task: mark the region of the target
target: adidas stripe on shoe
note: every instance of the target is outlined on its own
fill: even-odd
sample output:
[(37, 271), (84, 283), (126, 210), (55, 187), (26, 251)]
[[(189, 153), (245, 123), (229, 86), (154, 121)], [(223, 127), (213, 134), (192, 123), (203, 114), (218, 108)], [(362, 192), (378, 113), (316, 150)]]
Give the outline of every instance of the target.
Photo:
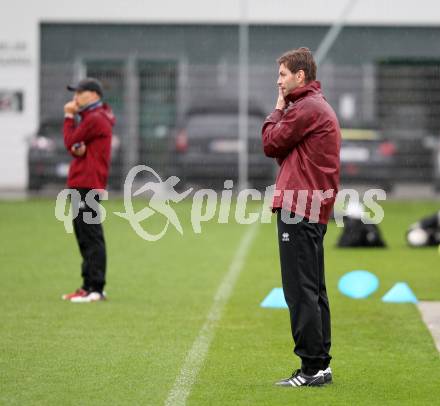
[(294, 371), (291, 377), (279, 381), (274, 385), (287, 387), (316, 386), (320, 386), (324, 385), (324, 373), (322, 370), (318, 372), (314, 375), (307, 375), (303, 373), (299, 370)]

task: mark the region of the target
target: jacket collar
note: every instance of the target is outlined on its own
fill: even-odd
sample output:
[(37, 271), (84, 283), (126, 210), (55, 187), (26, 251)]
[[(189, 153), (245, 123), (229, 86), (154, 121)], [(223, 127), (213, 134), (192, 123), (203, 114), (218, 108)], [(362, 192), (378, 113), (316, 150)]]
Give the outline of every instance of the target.
[(98, 100), (98, 101), (91, 103), (81, 108), (78, 113), (82, 117), (85, 115), (87, 115), (87, 113), (96, 109), (102, 107), (103, 104), (101, 100)]
[(291, 93), (286, 96), (286, 100), (290, 102), (294, 102), (309, 95), (321, 93), (321, 86), (319, 81), (312, 81), (305, 85), (305, 86), (294, 89)]

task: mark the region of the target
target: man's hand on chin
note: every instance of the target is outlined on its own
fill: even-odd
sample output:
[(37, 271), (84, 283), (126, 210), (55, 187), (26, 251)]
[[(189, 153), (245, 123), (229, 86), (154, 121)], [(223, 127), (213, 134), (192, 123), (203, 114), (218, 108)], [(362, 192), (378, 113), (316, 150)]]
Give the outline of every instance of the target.
[(281, 110), (283, 111), (286, 107), (286, 102), (284, 96), (283, 91), (281, 87), (278, 87), (278, 97), (276, 105), (276, 109)]
[(72, 117), (77, 113), (78, 109), (79, 108), (77, 103), (73, 100), (68, 102), (64, 105), (64, 114), (68, 116), (72, 116)]

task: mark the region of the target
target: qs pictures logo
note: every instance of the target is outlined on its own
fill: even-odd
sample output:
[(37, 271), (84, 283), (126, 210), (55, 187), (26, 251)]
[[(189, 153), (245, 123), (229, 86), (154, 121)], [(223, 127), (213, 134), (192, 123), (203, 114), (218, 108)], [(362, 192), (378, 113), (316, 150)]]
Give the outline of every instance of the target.
[[(277, 190), (274, 185), (268, 186), (263, 193), (255, 189), (239, 190), (233, 200), (233, 180), (224, 180), (224, 189), (220, 192), (210, 189), (200, 189), (193, 192), (190, 213), (193, 232), (199, 234), (202, 230), (202, 223), (210, 221), (216, 217), (219, 224), (229, 224), (233, 211), (236, 223), (245, 225), (254, 223), (259, 221), (264, 224), (271, 223), (273, 216), (270, 208), (274, 197), (282, 196), (282, 221), (289, 224), (302, 221), (308, 205), (310, 205), (309, 222), (318, 222), (322, 202), (335, 198), (333, 189), (325, 190)], [(182, 236), (184, 231), (177, 213), (171, 205), (183, 202), (193, 191), (193, 187), (179, 193), (176, 188), (180, 181), (178, 176), (170, 176), (164, 182), (154, 169), (145, 165), (137, 165), (129, 171), (125, 180), (123, 201), (125, 212), (114, 212), (114, 214), (127, 221), (138, 236), (147, 241), (157, 241), (163, 237), (171, 226)], [(106, 209), (100, 204), (100, 200), (109, 200), (107, 191), (90, 190), (85, 196), (81, 196), (77, 189), (65, 189), (58, 194), (55, 207), (55, 217), (64, 224), (66, 232), (73, 233), (72, 219), (80, 215), (86, 224), (101, 224), (106, 218)], [(382, 208), (375, 200), (386, 200), (386, 193), (379, 189), (370, 189), (364, 193), (362, 207), (357, 215), (366, 224), (378, 224), (383, 220), (384, 212)], [(351, 189), (343, 189), (337, 193), (335, 207), (357, 204), (361, 201), (358, 191)], [(335, 222), (338, 227), (344, 227), (343, 217), (350, 215), (349, 210), (335, 211)], [(147, 198), (145, 206), (136, 211), (145, 200), (140, 200), (133, 204), (133, 198), (142, 196)], [(288, 214), (296, 197), (295, 215), (292, 219)], [(283, 235), (281, 241), (290, 242), (291, 236)], [(66, 213), (66, 204), (69, 197), (71, 202)], [(163, 218), (158, 222), (149, 220), (157, 217)], [(159, 231), (151, 232), (160, 223)], [(146, 180), (142, 186), (141, 178)], [(134, 186), (139, 188), (133, 191)], [(254, 204), (248, 205), (251, 200)]]
[[(191, 188), (179, 194), (175, 189), (180, 180), (177, 176), (171, 176), (166, 181), (162, 181), (161, 177), (150, 167), (143, 165), (139, 165), (132, 168), (128, 174), (124, 186), (124, 201), (125, 213), (115, 212), (115, 214), (127, 220), (138, 236), (148, 241), (156, 241), (164, 236), (170, 224), (174, 226), (179, 233), (183, 235), (183, 230), (178, 217), (175, 211), (170, 205), (170, 201), (176, 203), (181, 202), (194, 190)], [(165, 217), (166, 221), (164, 226), (160, 232), (152, 234), (147, 231), (142, 227), (141, 222), (154, 215), (161, 215)], [(153, 175), (157, 182), (147, 182), (140, 188), (136, 192), (132, 193), (132, 187), (136, 176), (142, 172), (146, 172)], [(152, 195), (147, 206), (135, 213), (133, 205), (132, 198), (138, 196), (147, 191), (152, 192)]]

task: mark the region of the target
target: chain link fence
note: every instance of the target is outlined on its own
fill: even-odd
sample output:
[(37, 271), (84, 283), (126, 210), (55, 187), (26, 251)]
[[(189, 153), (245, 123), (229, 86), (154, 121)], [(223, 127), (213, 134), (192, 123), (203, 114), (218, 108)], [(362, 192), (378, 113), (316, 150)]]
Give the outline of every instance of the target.
[[(37, 189), (48, 183), (63, 183), (70, 156), (63, 150), (61, 129), (63, 104), (72, 96), (65, 89), (66, 85), (86, 75), (100, 79), (104, 85), (105, 101), (111, 105), (117, 118), (110, 186), (119, 189), (129, 169), (138, 164), (150, 165), (163, 177), (176, 175), (186, 182), (209, 187), (222, 187), (224, 179), (238, 179), (238, 67), (224, 61), (215, 65), (189, 64), (182, 60), (144, 58), (137, 56), (126, 58), (83, 58), (72, 64), (46, 63), (41, 64), (40, 87), (40, 135), (50, 139), (51, 150), (29, 155), (30, 186)], [(387, 172), (387, 187), (398, 181), (417, 181), (438, 182), (438, 139), (440, 124), (438, 112), (440, 108), (439, 75), (440, 64), (430, 61), (424, 64), (394, 61), (357, 66), (324, 65), (320, 67), (319, 74), (325, 96), (338, 115), (344, 134), (351, 135), (343, 143), (342, 170), (343, 180), (358, 181), (374, 184), (381, 183), (383, 176), (376, 173), (374, 167)], [(274, 182), (276, 169), (272, 161), (263, 156), (260, 132), (265, 116), (272, 111), (276, 98), (277, 66), (250, 65), (249, 70), (249, 126), (248, 131), (249, 183), (256, 187), (264, 187)], [(382, 152), (392, 158), (380, 163), (375, 154)]]

